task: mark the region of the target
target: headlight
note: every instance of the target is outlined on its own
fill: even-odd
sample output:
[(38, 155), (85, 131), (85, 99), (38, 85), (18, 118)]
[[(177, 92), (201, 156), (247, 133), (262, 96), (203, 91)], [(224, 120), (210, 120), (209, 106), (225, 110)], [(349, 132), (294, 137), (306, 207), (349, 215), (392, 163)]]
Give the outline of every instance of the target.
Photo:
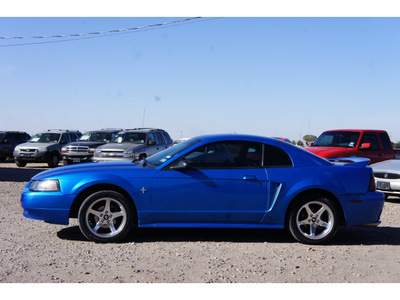
[(38, 152), (46, 152), (49, 150), (46, 148), (40, 148), (39, 147)]
[(60, 188), (59, 181), (54, 179), (50, 179), (46, 180), (33, 180), (29, 188), (30, 191), (40, 192), (51, 191), (60, 191)]

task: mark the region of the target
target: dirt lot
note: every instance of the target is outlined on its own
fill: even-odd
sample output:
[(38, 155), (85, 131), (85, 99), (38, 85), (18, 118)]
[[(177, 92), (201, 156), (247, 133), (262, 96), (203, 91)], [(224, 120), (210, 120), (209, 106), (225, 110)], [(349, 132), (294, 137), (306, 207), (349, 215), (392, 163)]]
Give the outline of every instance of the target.
[(4, 283), (101, 282), (142, 282), (176, 283), (183, 282), (194, 283), (217, 282), (264, 283), (298, 283), (302, 282), (315, 283), (400, 283), (400, 200), (395, 198), (387, 200), (382, 217), (382, 224), (376, 228), (362, 228), (340, 229), (331, 244), (326, 246), (310, 246), (293, 242), (284, 230), (258, 230), (152, 229), (140, 230), (122, 243), (112, 244), (99, 244), (88, 242), (80, 232), (76, 221), (72, 220), (69, 226), (53, 225), (23, 217), (20, 205), (20, 195), (24, 187), (31, 177), (48, 168), (43, 164), (28, 164), (26, 168), (17, 168), (13, 162), (0, 163), (0, 282)]

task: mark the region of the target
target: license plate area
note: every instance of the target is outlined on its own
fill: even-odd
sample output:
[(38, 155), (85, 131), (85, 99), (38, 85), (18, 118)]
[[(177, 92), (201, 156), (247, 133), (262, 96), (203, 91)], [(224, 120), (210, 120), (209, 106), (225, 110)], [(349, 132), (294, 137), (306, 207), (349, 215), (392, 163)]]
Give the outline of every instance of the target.
[(384, 190), (391, 190), (390, 186), (390, 182), (385, 182), (377, 181), (377, 189)]
[(78, 163), (82, 160), (79, 158), (73, 158), (72, 161), (76, 163)]

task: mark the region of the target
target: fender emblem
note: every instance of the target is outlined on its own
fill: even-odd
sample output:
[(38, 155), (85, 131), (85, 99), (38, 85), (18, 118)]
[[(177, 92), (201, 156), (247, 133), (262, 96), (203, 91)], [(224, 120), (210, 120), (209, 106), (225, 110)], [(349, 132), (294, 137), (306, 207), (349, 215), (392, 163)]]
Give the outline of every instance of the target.
[(143, 186), (140, 190), (144, 195), (147, 190), (145, 187), (144, 187)]

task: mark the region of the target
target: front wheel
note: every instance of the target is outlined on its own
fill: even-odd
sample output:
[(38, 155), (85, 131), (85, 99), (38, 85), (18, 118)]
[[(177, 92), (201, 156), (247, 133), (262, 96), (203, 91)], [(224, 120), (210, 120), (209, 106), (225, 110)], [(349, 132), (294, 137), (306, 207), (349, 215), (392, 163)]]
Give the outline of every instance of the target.
[(18, 168), (19, 167), (25, 167), (27, 164), (27, 162), (19, 160), (15, 160), (15, 162)]
[(128, 234), (133, 226), (134, 222), (134, 215), (132, 205), (122, 194), (112, 191), (100, 191), (91, 195), (84, 201), (79, 210), (78, 216), (79, 220), (79, 226), (83, 234), (90, 240), (97, 242), (115, 242), (120, 240)]
[(58, 166), (59, 162), (59, 158), (58, 158), (57, 154), (52, 154), (49, 159), (48, 164), (48, 165), (50, 168), (54, 168)]
[(293, 238), (300, 242), (308, 244), (322, 244), (328, 242), (335, 234), (338, 228), (339, 222), (339, 215), (336, 207), (333, 201), (321, 195), (310, 195), (305, 197), (296, 203), (290, 212), (289, 217), (288, 229)]

